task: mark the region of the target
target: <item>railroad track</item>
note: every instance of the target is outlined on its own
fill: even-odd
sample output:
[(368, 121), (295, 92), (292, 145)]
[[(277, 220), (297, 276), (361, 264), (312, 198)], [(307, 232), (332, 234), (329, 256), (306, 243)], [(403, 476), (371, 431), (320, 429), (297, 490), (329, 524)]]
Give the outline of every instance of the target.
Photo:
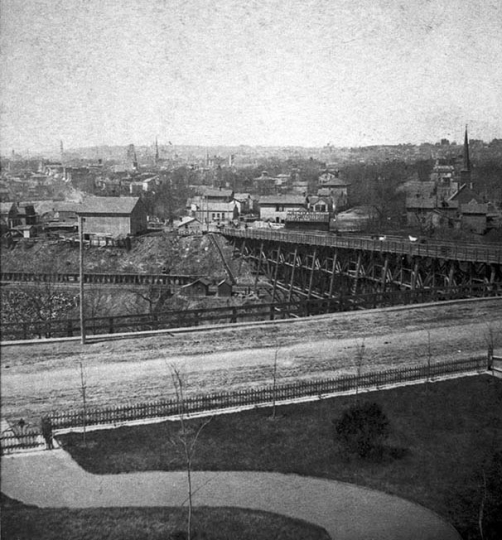
[[(196, 280), (200, 276), (186, 275), (155, 274), (113, 273), (84, 273), (84, 283), (95, 284), (124, 285), (172, 285), (181, 286), (189, 284)], [(80, 283), (80, 273), (58, 273), (12, 272), (0, 272), (0, 282), (7, 283), (14, 283), (18, 282), (33, 283), (45, 282), (56, 283)]]

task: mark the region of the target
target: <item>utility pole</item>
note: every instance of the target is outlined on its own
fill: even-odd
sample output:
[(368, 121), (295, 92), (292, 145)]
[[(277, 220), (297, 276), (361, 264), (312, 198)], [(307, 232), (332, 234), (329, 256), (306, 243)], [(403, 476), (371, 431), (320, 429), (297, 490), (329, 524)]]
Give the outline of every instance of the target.
[(84, 218), (80, 215), (78, 216), (79, 226), (79, 252), (80, 256), (79, 261), (79, 273), (80, 295), (80, 319), (81, 339), (81, 343), (84, 344), (86, 343), (85, 327), (84, 306), (84, 245), (83, 247), (84, 239), (83, 228)]

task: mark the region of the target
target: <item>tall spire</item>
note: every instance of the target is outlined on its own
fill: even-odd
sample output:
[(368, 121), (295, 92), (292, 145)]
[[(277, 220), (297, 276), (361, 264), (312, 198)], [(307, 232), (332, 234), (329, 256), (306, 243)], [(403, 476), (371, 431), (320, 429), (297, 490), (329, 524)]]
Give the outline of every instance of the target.
[(463, 156), (463, 162), (462, 171), (466, 171), (470, 173), (471, 169), (469, 154), (468, 132), (468, 127), (466, 124), (464, 141)]
[(471, 165), (469, 156), (469, 152), (468, 131), (466, 124), (465, 132), (463, 154), (463, 159), (462, 168), (460, 172), (460, 180), (462, 185), (466, 185), (472, 189), (471, 176)]

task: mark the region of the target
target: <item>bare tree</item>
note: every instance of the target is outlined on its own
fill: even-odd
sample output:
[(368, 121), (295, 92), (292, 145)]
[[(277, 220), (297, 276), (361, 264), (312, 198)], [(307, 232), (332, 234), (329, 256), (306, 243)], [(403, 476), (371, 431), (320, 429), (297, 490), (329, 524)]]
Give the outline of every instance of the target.
[(39, 336), (51, 337), (54, 330), (53, 321), (70, 317), (78, 305), (78, 295), (70, 289), (59, 284), (56, 278), (57, 274), (65, 271), (62, 261), (54, 257), (49, 260), (34, 260), (28, 259), (20, 270), (31, 273), (43, 275), (42, 279), (35, 279), (28, 283), (21, 282), (13, 284), (2, 292), (2, 308), (1, 318), (7, 322), (29, 322), (46, 323), (37, 325), (37, 332)]
[(273, 375), (273, 402), (272, 415), (272, 419), (276, 419), (276, 398), (277, 376), (277, 361), (278, 353), (279, 349), (277, 348), (276, 347), (274, 356)]
[(188, 421), (189, 417), (185, 392), (188, 385), (187, 376), (176, 366), (170, 366), (171, 377), (175, 392), (180, 429), (178, 433), (177, 439), (173, 442), (181, 447), (187, 475), (188, 505), (187, 532), (187, 540), (192, 540), (193, 491), (192, 484), (192, 465), (197, 441), (202, 431), (209, 423), (212, 419), (212, 417), (207, 418), (195, 428)]
[(108, 300), (111, 295), (102, 289), (97, 287), (86, 292), (84, 300), (84, 310), (86, 319), (90, 319), (98, 317), (107, 316), (111, 310), (107, 308)]
[(86, 433), (87, 411), (87, 393), (86, 395), (87, 387), (87, 379), (82, 361), (79, 361), (78, 364), (79, 364), (80, 384), (79, 389), (82, 397), (83, 409), (83, 439), (84, 447), (87, 448)]
[(365, 344), (363, 339), (361, 343), (356, 343), (356, 366), (357, 370), (356, 381), (356, 396), (358, 396), (359, 390), (359, 381), (361, 376), (362, 366), (364, 358), (365, 352)]
[(426, 394), (428, 394), (429, 390), (430, 377), (431, 365), (432, 354), (431, 343), (431, 338), (430, 331), (427, 332), (428, 337), (427, 358), (427, 371), (426, 390)]
[[(157, 306), (162, 297), (164, 291), (157, 285), (149, 285), (145, 287), (133, 287), (128, 289), (128, 291), (139, 299), (145, 301), (148, 307), (148, 313), (153, 314), (156, 310)], [(139, 312), (144, 312), (142, 308), (135, 303), (135, 307), (137, 310), (139, 306)]]
[(72, 313), (78, 303), (76, 296), (56, 283), (49, 281), (41, 282), (35, 281), (28, 284), (17, 284), (7, 290), (2, 296), (2, 319), (11, 322), (32, 322), (47, 323), (44, 327), (39, 329), (39, 338), (45, 333), (45, 337), (50, 337), (52, 333), (51, 322), (57, 319), (64, 319)]
[(492, 369), (493, 363), (493, 359), (495, 347), (495, 332), (493, 327), (490, 323), (487, 327), (487, 330), (485, 334), (485, 340), (487, 344), (487, 359), (488, 369)]

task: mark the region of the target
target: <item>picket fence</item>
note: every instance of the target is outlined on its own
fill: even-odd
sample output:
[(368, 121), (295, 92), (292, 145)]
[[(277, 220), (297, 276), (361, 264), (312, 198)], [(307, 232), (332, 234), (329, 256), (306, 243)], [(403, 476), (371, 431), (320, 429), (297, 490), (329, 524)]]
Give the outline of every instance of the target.
[(31, 428), (33, 429), (26, 430), (22, 432), (16, 433), (12, 430), (9, 430), (1, 434), (0, 445), (0, 450), (2, 454), (6, 454), (13, 453), (20, 450), (31, 449), (40, 449), (45, 448), (45, 443), (40, 433), (37, 429)]
[(441, 362), (428, 365), (415, 366), (384, 371), (367, 372), (360, 375), (345, 375), (338, 378), (298, 381), (259, 388), (249, 388), (231, 392), (224, 392), (187, 396), (181, 405), (176, 399), (168, 399), (152, 402), (97, 409), (86, 409), (85, 414), (83, 410), (56, 412), (51, 413), (53, 430), (118, 424), (155, 418), (167, 418), (175, 415), (202, 413), (238, 407), (272, 405), (273, 401), (277, 403), (304, 398), (321, 398), (329, 395), (368, 388), (376, 388), (389, 385), (430, 379), (456, 373), (479, 372), (487, 370), (487, 358), (479, 358), (458, 360), (451, 362)]

